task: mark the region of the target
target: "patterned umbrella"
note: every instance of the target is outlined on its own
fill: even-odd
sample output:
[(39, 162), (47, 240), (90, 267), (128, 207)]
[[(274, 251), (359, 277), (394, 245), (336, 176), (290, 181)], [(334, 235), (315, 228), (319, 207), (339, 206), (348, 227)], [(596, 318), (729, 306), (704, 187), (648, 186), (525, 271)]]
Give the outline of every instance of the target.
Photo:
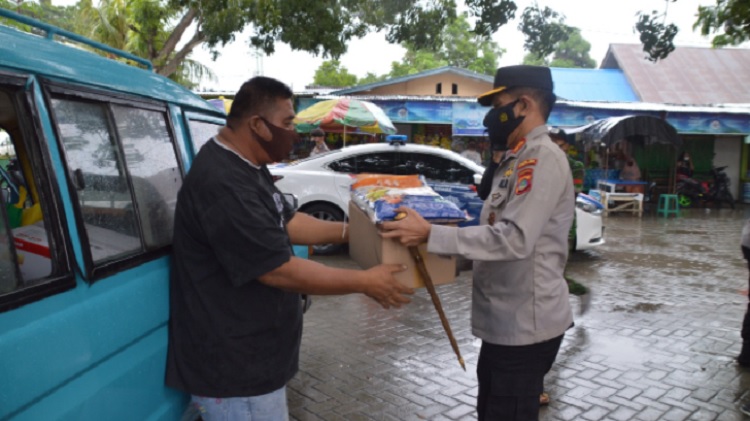
[(300, 112), (294, 120), (298, 132), (306, 133), (316, 128), (320, 128), (327, 131), (346, 132), (346, 127), (355, 127), (364, 132), (393, 134), (397, 131), (393, 124), (382, 109), (371, 102), (347, 98), (339, 98), (319, 102)]

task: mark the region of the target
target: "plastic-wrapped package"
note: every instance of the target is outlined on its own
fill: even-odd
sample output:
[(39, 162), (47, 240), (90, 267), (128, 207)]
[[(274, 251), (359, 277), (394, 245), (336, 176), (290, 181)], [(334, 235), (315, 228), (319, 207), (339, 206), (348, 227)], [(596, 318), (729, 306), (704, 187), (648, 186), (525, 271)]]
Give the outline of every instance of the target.
[(355, 176), (351, 188), (351, 200), (365, 212), (374, 223), (393, 220), (397, 214), (397, 209), (402, 206), (412, 208), (428, 221), (439, 223), (456, 223), (464, 221), (467, 217), (466, 213), (454, 203), (442, 197), (431, 188), (420, 175), (397, 176), (391, 175), (361, 174)]

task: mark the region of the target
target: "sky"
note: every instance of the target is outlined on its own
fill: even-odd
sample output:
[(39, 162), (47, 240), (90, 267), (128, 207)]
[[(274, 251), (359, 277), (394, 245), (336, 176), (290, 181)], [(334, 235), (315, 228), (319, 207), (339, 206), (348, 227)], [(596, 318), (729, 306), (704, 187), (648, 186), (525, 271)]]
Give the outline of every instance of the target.
[[(715, 0), (679, 0), (675, 2), (659, 0), (536, 0), (540, 7), (547, 6), (565, 15), (567, 24), (581, 29), (582, 35), (591, 45), (590, 56), (599, 64), (605, 56), (610, 43), (640, 43), (637, 32), (633, 29), (638, 11), (667, 10), (668, 14), (667, 21), (676, 24), (680, 29), (675, 41), (676, 46), (689, 46), (710, 47), (710, 40), (693, 31), (698, 6), (715, 4)], [(207, 66), (216, 74), (216, 81), (203, 80), (198, 88), (232, 92), (237, 91), (243, 82), (253, 76), (259, 74), (279, 79), (292, 87), (296, 91), (303, 91), (306, 85), (312, 84), (315, 71), (326, 58), (299, 51), (291, 51), (287, 44), (277, 43), (275, 53), (270, 56), (262, 55), (258, 57), (248, 43), (251, 31), (247, 30), (237, 35), (235, 41), (219, 49), (221, 54), (215, 62), (206, 47), (198, 47), (191, 57)], [(347, 53), (340, 58), (341, 65), (360, 78), (370, 72), (380, 75), (390, 72), (391, 62), (401, 60), (405, 51), (401, 46), (389, 44), (385, 39), (385, 33), (370, 33), (364, 38), (350, 41)], [(507, 51), (499, 60), (499, 66), (521, 64), (526, 53), (523, 48), (524, 38), (517, 28), (519, 20), (515, 19), (502, 27), (493, 35), (493, 40)], [(518, 17), (534, 0), (516, 0)], [(57, 0), (54, 4), (71, 4), (76, 0)]]

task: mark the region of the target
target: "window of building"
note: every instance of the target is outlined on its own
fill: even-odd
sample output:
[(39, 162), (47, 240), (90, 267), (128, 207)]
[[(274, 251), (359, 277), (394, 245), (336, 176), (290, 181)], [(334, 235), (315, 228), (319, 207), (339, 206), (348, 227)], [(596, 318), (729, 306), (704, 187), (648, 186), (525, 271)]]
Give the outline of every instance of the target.
[(436, 94), (442, 94), (442, 83), (437, 83), (436, 86), (436, 90), (435, 88)]
[(452, 85), (452, 95), (457, 95), (458, 93), (458, 85), (454, 83)]

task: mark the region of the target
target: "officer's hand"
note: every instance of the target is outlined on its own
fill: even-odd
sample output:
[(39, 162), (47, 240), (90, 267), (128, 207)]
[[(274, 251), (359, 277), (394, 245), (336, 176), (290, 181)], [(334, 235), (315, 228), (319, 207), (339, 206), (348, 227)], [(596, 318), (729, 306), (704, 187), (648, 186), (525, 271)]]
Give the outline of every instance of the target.
[(390, 222), (385, 222), (381, 224), (381, 236), (384, 238), (391, 238), (395, 239), (405, 246), (417, 246), (427, 241), (431, 230), (431, 224), (424, 219), (419, 213), (410, 208), (405, 207), (401, 207), (396, 211), (405, 216)]
[(382, 264), (374, 267), (366, 271), (367, 279), (364, 293), (377, 302), (385, 309), (392, 307), (398, 308), (403, 304), (410, 303), (410, 299), (403, 294), (414, 294), (413, 289), (406, 287), (394, 278), (393, 274), (403, 271), (407, 268), (403, 265), (395, 264)]

